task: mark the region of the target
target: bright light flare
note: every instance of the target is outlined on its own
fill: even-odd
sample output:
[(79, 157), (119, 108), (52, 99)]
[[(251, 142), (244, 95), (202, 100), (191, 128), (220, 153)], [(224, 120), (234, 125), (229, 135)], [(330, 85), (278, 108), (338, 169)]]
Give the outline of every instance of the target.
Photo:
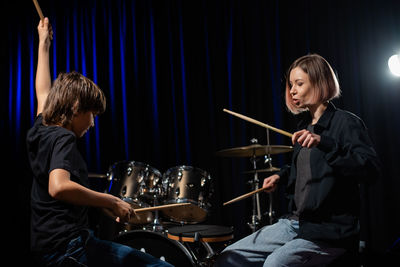
[(390, 70), (393, 75), (400, 77), (400, 60), (399, 55), (394, 55), (390, 57), (388, 61), (388, 65)]

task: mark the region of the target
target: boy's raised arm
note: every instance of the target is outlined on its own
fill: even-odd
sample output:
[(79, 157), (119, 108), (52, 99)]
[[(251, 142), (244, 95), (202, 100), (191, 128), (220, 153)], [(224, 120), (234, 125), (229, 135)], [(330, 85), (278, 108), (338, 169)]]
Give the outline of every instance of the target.
[(49, 57), (49, 51), (53, 34), (51, 26), (47, 17), (40, 21), (37, 28), (39, 37), (38, 54), (38, 59), (35, 84), (36, 89), (37, 107), (37, 114), (41, 113), (43, 109), (48, 94), (51, 87), (51, 81)]

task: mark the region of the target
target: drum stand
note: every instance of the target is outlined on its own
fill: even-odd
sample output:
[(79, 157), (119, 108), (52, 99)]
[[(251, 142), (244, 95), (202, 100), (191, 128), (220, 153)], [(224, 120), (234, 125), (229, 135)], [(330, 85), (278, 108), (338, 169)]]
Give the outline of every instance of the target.
[[(261, 218), (260, 203), (259, 198), (259, 194), (257, 193), (252, 196), (253, 209), (251, 218), (251, 222), (247, 223), (251, 230), (254, 232), (257, 230), (260, 224)], [(257, 160), (254, 150), (253, 156), (249, 159), (253, 163), (254, 176), (253, 180), (248, 182), (252, 185), (252, 191), (256, 190), (259, 188), (259, 184), (257, 168), (256, 164)], [(254, 138), (250, 140), (252, 144), (256, 144), (258, 143), (257, 139)]]
[[(155, 232), (162, 232), (164, 231), (164, 227), (162, 226), (161, 221), (159, 218), (159, 212), (160, 211), (156, 210), (154, 212), (154, 219), (152, 223), (144, 227), (144, 230), (149, 230)], [(154, 196), (153, 206), (158, 206), (158, 198), (157, 200), (158, 194), (155, 193)]]
[[(259, 193), (252, 195), (253, 210), (251, 218), (251, 222), (247, 223), (253, 232), (257, 231), (260, 224), (261, 218), (260, 204)], [(257, 160), (255, 151), (254, 150), (253, 155), (250, 159), (253, 166), (254, 175), (253, 180), (249, 181), (252, 186), (252, 191), (259, 189), (259, 182), (257, 168), (256, 164)], [(269, 209), (267, 213), (269, 220), (269, 224), (272, 224), (274, 222), (275, 214), (273, 207), (273, 192), (268, 193), (269, 197)], [(266, 151), (265, 159), (264, 164), (268, 163), (271, 170), (272, 168), (272, 159), (270, 153), (270, 151)], [(269, 129), (267, 129), (267, 146), (270, 147), (269, 134)], [(256, 144), (259, 142), (254, 138), (250, 140), (252, 144)]]

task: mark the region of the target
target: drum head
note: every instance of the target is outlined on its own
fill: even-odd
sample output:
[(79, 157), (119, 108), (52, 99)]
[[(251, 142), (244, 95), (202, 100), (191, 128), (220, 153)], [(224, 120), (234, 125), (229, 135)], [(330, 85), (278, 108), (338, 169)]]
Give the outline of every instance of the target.
[(229, 227), (214, 225), (187, 225), (179, 227), (175, 227), (168, 229), (168, 238), (179, 241), (188, 242), (194, 242), (198, 241), (205, 242), (221, 242), (233, 239), (233, 229)]
[(176, 241), (169, 239), (162, 234), (156, 232), (144, 231), (139, 230), (137, 231), (132, 231), (124, 233), (117, 237), (114, 241), (118, 243), (126, 245), (141, 251), (149, 254), (157, 258), (160, 258), (175, 266), (179, 266), (186, 267), (195, 266), (194, 262), (188, 250), (180, 243)]
[(167, 209), (162, 209), (162, 213), (171, 220), (176, 222), (189, 223), (195, 223), (202, 222), (207, 218), (207, 214), (208, 214), (207, 210), (200, 207), (196, 205), (196, 203), (193, 204), (191, 201), (184, 199), (177, 199), (179, 200), (174, 200), (166, 201), (165, 204), (184, 203), (190, 203), (192, 204), (191, 205), (176, 207), (172, 207)]

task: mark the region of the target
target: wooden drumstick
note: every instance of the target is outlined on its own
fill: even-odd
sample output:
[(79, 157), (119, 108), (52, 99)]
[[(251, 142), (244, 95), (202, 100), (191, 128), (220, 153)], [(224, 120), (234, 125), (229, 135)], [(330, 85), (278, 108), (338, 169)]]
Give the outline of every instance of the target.
[[(189, 205), (192, 203), (177, 203), (175, 204), (170, 204), (157, 206), (151, 207), (134, 209), (136, 214), (137, 213), (148, 211), (154, 211), (163, 209), (168, 208), (179, 207)], [(117, 222), (121, 222), (120, 221), (119, 217), (115, 217), (111, 210), (104, 208), (103, 207), (103, 212), (111, 218), (115, 219)], [(126, 222), (125, 224), (127, 224)]]
[(169, 204), (157, 206), (152, 207), (142, 208), (134, 209), (136, 213), (138, 213), (148, 211), (154, 211), (169, 208), (179, 207), (189, 205), (192, 203), (177, 203), (175, 204)]
[(269, 125), (256, 120), (246, 116), (240, 114), (226, 109), (223, 109), (223, 111), (235, 116), (236, 116), (242, 119), (258, 125), (265, 128), (272, 130), (281, 134), (287, 136), (291, 138), (292, 136), (292, 134), (283, 130), (279, 129)]
[(249, 197), (255, 194), (263, 191), (267, 189), (265, 188), (260, 188), (255, 190), (240, 196), (233, 199), (227, 202), (223, 203), (223, 206), (239, 201)]
[(41, 20), (45, 19), (44, 18), (44, 16), (38, 2), (36, 1), (38, 0), (33, 0), (33, 2), (39, 15)]

